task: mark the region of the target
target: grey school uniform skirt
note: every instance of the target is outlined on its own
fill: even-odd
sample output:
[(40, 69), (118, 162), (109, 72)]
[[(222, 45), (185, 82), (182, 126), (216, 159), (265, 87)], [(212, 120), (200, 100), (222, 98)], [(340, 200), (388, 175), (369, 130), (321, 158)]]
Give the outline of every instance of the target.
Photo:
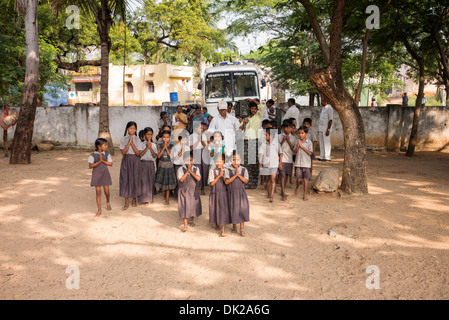
[(108, 166), (103, 163), (102, 163), (97, 166), (97, 167), (93, 168), (91, 180), (91, 186), (99, 187), (112, 185), (112, 182), (111, 177), (109, 171), (107, 167)]
[[(231, 218), (229, 208), (227, 190), (226, 186), (223, 179), (224, 178), (220, 178), (213, 187), (212, 185), (209, 198), (209, 223), (214, 224), (221, 226), (231, 224)], [(220, 170), (216, 169), (212, 172), (214, 173), (214, 178), (219, 175), (219, 171)]]
[(231, 218), (231, 223), (236, 224), (245, 222), (249, 221), (249, 203), (246, 192), (245, 187), (241, 180), (237, 178), (227, 186), (228, 194), (228, 201)]
[(145, 160), (141, 160), (141, 193), (138, 198), (138, 201), (144, 203), (149, 202), (153, 202), (153, 194), (155, 179), (155, 167), (153, 161)]
[(120, 170), (119, 189), (119, 196), (126, 198), (137, 198), (141, 193), (141, 161), (139, 157), (134, 154), (125, 154), (122, 159), (121, 164)]

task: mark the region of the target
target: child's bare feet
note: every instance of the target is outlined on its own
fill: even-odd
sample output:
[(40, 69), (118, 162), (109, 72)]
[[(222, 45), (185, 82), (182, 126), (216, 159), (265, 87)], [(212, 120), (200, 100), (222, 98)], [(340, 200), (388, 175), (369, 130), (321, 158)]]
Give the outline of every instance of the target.
[(195, 227), (196, 225), (192, 220), (190, 223), (190, 227)]
[(270, 197), (269, 200), (270, 203), (274, 201), (272, 197)]
[(182, 227), (182, 231), (185, 232), (189, 231), (187, 230), (189, 229), (187, 225), (185, 225)]
[(246, 235), (245, 231), (243, 230), (245, 229), (240, 229), (240, 235), (243, 237), (247, 236)]
[(135, 197), (132, 201), (132, 207), (137, 207), (137, 203)]
[(101, 216), (102, 212), (100, 209), (95, 216), (96, 217), (97, 217)]
[(110, 210), (108, 211), (112, 210), (110, 202), (107, 202), (107, 210)]
[(283, 195), (282, 196), (282, 201), (284, 201), (289, 197), (285, 194)]
[(299, 186), (297, 186), (295, 190), (295, 195), (298, 195), (299, 191)]
[(164, 205), (169, 205), (169, 201), (167, 200), (165, 200), (164, 203)]

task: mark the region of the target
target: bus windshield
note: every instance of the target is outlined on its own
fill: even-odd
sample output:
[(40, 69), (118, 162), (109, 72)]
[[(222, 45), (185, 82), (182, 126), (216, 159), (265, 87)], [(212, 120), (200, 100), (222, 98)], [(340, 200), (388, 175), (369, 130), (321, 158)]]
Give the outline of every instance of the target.
[(207, 75), (205, 81), (205, 95), (206, 103), (210, 103), (217, 102), (222, 100), (227, 101), (234, 101), (241, 100), (245, 98), (250, 98), (259, 97), (259, 93), (258, 80), (256, 72), (248, 71), (241, 71), (237, 72), (228, 72), (212, 73)]
[(206, 101), (211, 102), (216, 102), (222, 100), (232, 100), (231, 73), (229, 72), (224, 72), (220, 73), (215, 73), (206, 75), (205, 91), (205, 95)]
[(235, 100), (243, 98), (254, 97), (258, 97), (259, 95), (257, 76), (255, 72), (233, 72), (233, 84), (234, 92), (233, 92)]

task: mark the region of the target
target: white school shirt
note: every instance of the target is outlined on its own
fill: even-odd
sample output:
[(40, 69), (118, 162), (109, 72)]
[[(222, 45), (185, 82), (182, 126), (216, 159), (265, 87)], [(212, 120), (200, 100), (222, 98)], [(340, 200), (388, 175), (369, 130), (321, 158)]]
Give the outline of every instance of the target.
[[(319, 120), (319, 125), (318, 132), (326, 132), (328, 128), (328, 124), (330, 120), (333, 120), (333, 117), (334, 111), (331, 105), (327, 104), (326, 106), (322, 107), (322, 108)], [(332, 131), (333, 123), (330, 129), (330, 133)]]
[[(285, 163), (293, 163), (293, 151), (287, 141), (284, 141), (283, 145), (281, 143), (285, 135), (285, 133), (283, 133), (279, 135), (279, 143), (282, 155), (282, 162)], [(289, 134), (290, 142), (295, 147), (297, 140), (294, 136), (294, 135)]]
[[(200, 142), (194, 147), (195, 145), (199, 139), (200, 135), (195, 132), (189, 136), (189, 146), (194, 148), (194, 150), (201, 149), (205, 148), (204, 147), (202, 143)], [(206, 144), (206, 148), (208, 143), (206, 135), (203, 132), (202, 134), (202, 138), (203, 142)]]
[(298, 129), (300, 125), (299, 121), (300, 117), (300, 113), (298, 107), (295, 105), (291, 106), (290, 106), (288, 110), (286, 112), (283, 119), (286, 120), (291, 118), (295, 118), (296, 120), (296, 129)]
[[(311, 156), (308, 155), (303, 149), (299, 148), (296, 154), (296, 157), (294, 166), (297, 167), (310, 168), (312, 163)], [(310, 151), (311, 152), (313, 152), (313, 143), (307, 138), (306, 137), (306, 141), (302, 143), (303, 147)], [(297, 144), (296, 143), (295, 149), (299, 144), (299, 140)]]
[[(148, 161), (156, 161), (151, 152), (150, 148), (154, 151), (156, 155), (158, 154), (157, 147), (158, 146), (154, 143), (151, 143), (151, 146), (145, 153), (141, 158), (142, 162), (143, 160)], [(147, 141), (145, 140), (142, 144), (141, 152), (145, 150)]]
[(313, 142), (317, 142), (318, 140), (317, 141), (317, 136), (315, 132), (310, 130), (310, 128), (307, 134), (307, 139), (309, 139), (313, 144)]
[(189, 153), (190, 149), (189, 145), (187, 143), (184, 147), (183, 153), (179, 159), (175, 158), (180, 154), (182, 146), (182, 144), (181, 143), (177, 143), (172, 149), (172, 155), (173, 153), (172, 161), (174, 165), (184, 165), (184, 161), (183, 158), (186, 152)]
[[(184, 173), (183, 169), (188, 170), (186, 165), (184, 164), (183, 163), (182, 167), (178, 168), (177, 173), (177, 179), (180, 180), (184, 174)], [(200, 173), (200, 169), (194, 165), (192, 165), (192, 171), (197, 175), (201, 176)]]
[(226, 118), (224, 118), (219, 114), (213, 118), (211, 122), (207, 131), (212, 134), (217, 131), (221, 132), (224, 138), (224, 144), (233, 150), (235, 145), (235, 137), (236, 131), (240, 129), (240, 124), (239, 120), (235, 117), (231, 115), (227, 114)]
[(274, 115), (268, 115), (269, 109), (268, 107), (265, 108), (264, 115), (262, 119), (262, 121), (267, 119), (271, 121), (277, 119), (278, 114), (280, 111), (279, 109), (273, 106), (274, 111)]
[[(88, 158), (88, 163), (92, 163), (91, 164), (95, 163), (94, 156), (93, 158), (92, 153)], [(106, 161), (108, 162), (112, 162), (112, 157), (109, 153)], [(100, 152), (97, 151), (93, 152), (93, 154), (100, 154), (98, 153)], [(103, 150), (102, 155), (105, 155), (105, 151), (104, 152)]]
[(278, 168), (279, 166), (279, 155), (282, 154), (278, 138), (276, 136), (272, 141), (271, 143), (266, 142), (268, 141), (263, 142), (259, 149), (259, 155), (262, 155), (262, 160), (261, 162), (264, 168)]
[[(127, 132), (127, 134), (123, 137), (121, 138), (120, 143), (120, 150), (124, 150), (127, 145), (129, 141), (130, 137)], [(134, 146), (135, 146), (137, 150), (141, 150), (142, 149), (141, 145), (142, 143), (140, 139), (135, 135), (132, 136)], [(135, 154), (134, 150), (131, 145), (130, 145), (126, 154)]]

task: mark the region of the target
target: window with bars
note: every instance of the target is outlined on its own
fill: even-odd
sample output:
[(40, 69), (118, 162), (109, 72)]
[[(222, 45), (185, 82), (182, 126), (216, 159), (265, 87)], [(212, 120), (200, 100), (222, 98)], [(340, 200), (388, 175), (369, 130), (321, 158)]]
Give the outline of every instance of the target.
[(153, 81), (148, 81), (147, 83), (148, 87), (148, 91), (149, 93), (153, 93), (155, 92), (155, 88), (154, 83)]

